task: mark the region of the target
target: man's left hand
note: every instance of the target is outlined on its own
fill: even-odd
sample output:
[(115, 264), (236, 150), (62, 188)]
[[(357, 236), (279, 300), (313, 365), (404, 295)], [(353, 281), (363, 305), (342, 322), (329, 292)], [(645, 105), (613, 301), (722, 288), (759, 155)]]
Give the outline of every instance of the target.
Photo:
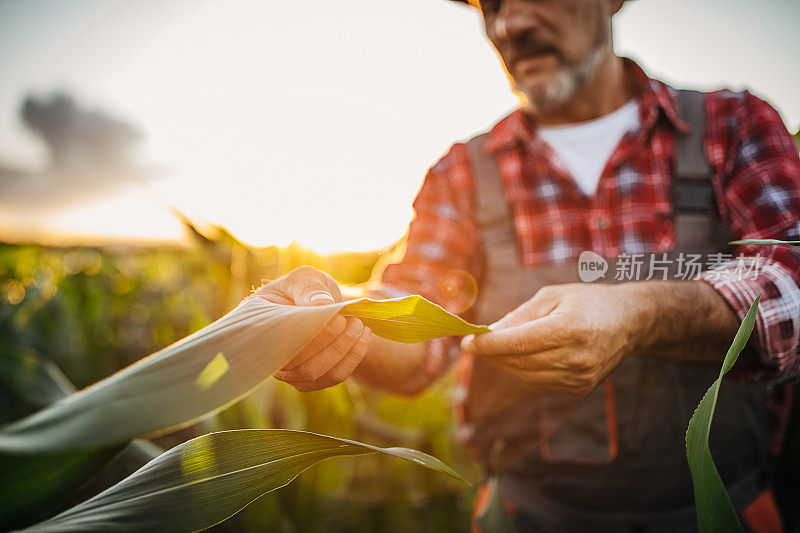
[(556, 392), (587, 394), (627, 355), (635, 349), (639, 338), (651, 328), (653, 314), (648, 299), (631, 287), (636, 284), (613, 285), (596, 284), (592, 285), (575, 283), (547, 286), (538, 291), (532, 298), (493, 325), (490, 333), (465, 337), (461, 344), (463, 348), (540, 389)]

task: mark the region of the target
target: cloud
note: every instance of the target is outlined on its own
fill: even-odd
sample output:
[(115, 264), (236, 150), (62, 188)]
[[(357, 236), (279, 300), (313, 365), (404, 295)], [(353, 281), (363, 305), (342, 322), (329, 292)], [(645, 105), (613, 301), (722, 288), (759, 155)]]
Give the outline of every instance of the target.
[(0, 165), (0, 205), (18, 210), (51, 210), (55, 208), (72, 206), (84, 201), (110, 195), (132, 184), (145, 183), (157, 177), (156, 169), (143, 166), (137, 160), (137, 150), (145, 134), (134, 126), (103, 111), (88, 109), (78, 104), (71, 95), (61, 91), (45, 96), (27, 95), (20, 106), (20, 117), (27, 128), (44, 142), (49, 154), (48, 167), (40, 173), (25, 172)]

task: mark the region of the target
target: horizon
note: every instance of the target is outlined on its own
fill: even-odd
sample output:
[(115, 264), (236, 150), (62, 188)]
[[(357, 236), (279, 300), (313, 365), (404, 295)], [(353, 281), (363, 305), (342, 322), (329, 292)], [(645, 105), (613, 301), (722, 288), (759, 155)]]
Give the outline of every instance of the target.
[[(240, 1), (224, 4), (175, 0), (170, 3), (85, 0), (69, 3), (4, 1), (0, 3), (0, 68), (6, 75), (0, 87), (0, 173), (23, 172), (24, 178), (1, 180), (0, 239), (51, 242), (112, 241), (185, 242), (180, 222), (169, 211), (175, 207), (193, 219), (223, 226), (252, 246), (297, 244), (323, 253), (372, 250), (389, 246), (402, 237), (412, 216), (411, 203), (426, 172), (453, 142), (485, 129), (517, 105), (501, 65), (483, 34), (476, 10), (448, 1), (420, 0), (328, 3), (318, 0), (295, 3)], [(650, 75), (672, 84), (706, 89), (747, 87), (776, 106), (792, 133), (800, 126), (800, 101), (794, 93), (800, 82), (800, 45), (794, 37), (800, 24), (800, 3), (781, 0), (762, 5), (738, 1), (647, 0), (627, 4), (615, 20), (615, 47), (620, 54), (635, 57)], [(162, 173), (160, 180), (133, 178), (121, 184), (62, 185), (76, 190), (71, 208), (46, 172), (45, 148), (21, 123), (18, 110), (25, 95), (48, 95), (59, 89), (69, 94), (87, 111), (96, 110), (133, 126), (144, 134), (136, 163)], [(28, 183), (38, 186), (35, 192), (13, 196)]]

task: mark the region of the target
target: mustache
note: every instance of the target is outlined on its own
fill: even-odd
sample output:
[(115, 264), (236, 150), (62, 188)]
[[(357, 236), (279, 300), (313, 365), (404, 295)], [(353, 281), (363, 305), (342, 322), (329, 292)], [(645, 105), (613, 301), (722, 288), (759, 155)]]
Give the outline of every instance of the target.
[(509, 44), (508, 49), (512, 63), (527, 56), (551, 53), (555, 55), (559, 60), (563, 59), (563, 53), (552, 41), (548, 40), (529, 32), (525, 32), (515, 37)]

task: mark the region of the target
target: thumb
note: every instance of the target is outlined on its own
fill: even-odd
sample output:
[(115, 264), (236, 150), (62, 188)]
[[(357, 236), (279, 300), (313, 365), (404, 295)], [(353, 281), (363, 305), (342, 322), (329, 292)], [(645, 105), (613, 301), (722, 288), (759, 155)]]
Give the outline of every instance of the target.
[(311, 280), (307, 282), (291, 288), (291, 295), (296, 305), (303, 306), (314, 306), (331, 304), (335, 303), (335, 299), (326, 285), (323, 281)]
[(295, 270), (286, 276), (286, 293), (297, 306), (315, 306), (331, 304), (341, 300), (341, 294), (337, 284), (330, 276), (319, 270), (309, 267), (302, 267)]

